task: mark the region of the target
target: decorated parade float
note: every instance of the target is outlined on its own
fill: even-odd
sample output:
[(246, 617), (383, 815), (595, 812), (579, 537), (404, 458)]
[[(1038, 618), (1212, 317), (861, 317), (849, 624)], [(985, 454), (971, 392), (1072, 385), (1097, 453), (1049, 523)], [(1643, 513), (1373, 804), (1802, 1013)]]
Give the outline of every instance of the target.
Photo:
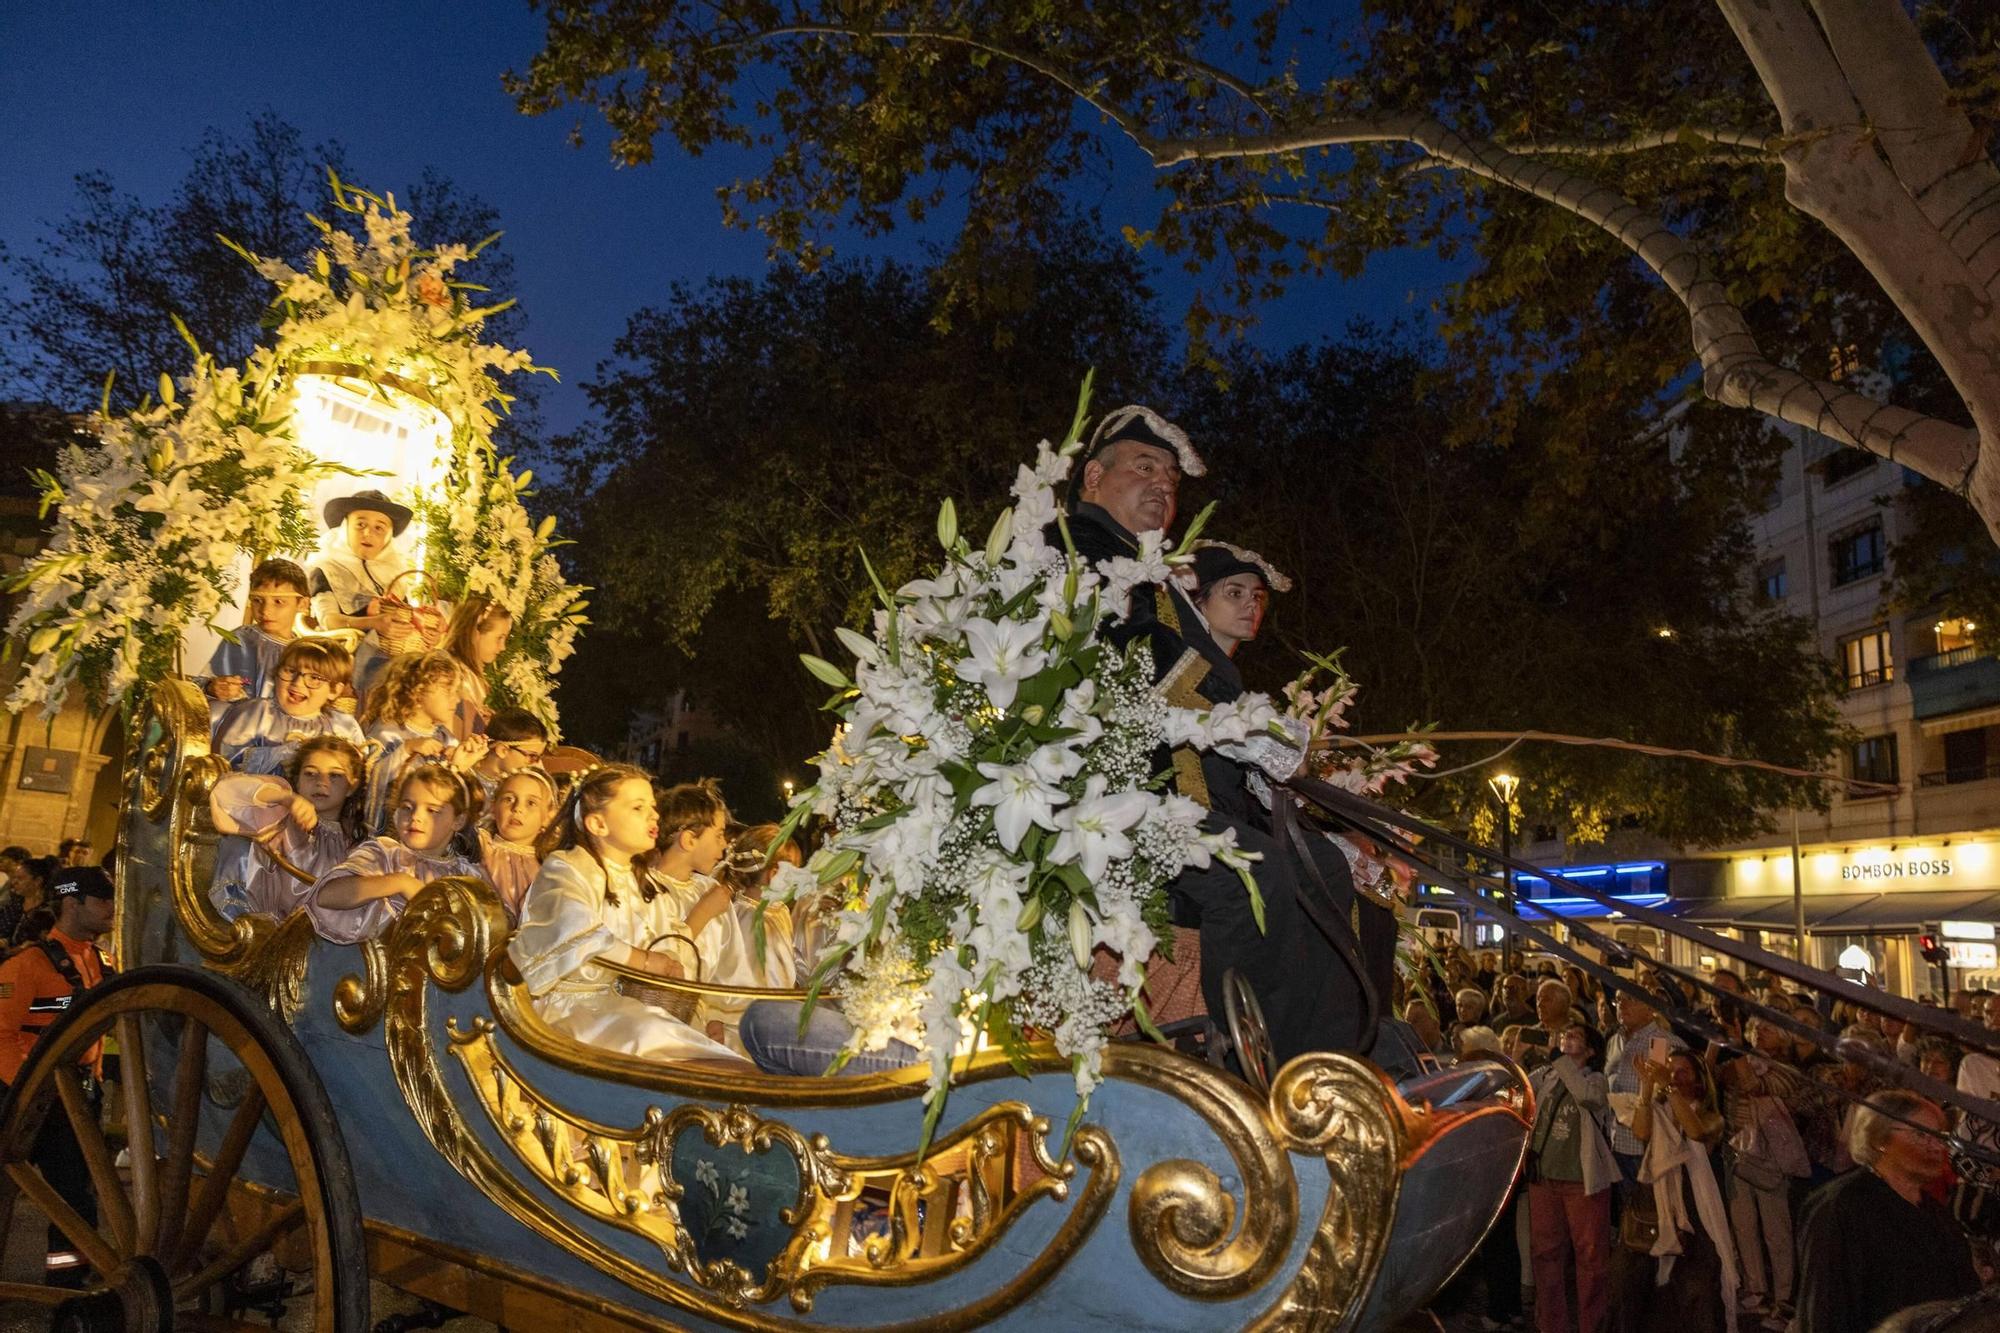
[[(933, 576), (881, 594), (871, 632), (841, 631), (852, 665), (808, 658), (842, 724), (787, 826), (811, 834), (817, 850), (777, 881), (779, 896), (833, 895), (834, 946), (806, 989), (753, 992), (769, 999), (838, 994), (864, 1045), (914, 1031), (927, 1058), (895, 1072), (799, 1079), (704, 1062), (653, 1062), (578, 1043), (542, 1020), (507, 955), (508, 911), (483, 880), (433, 881), (379, 937), (346, 946), (319, 939), (308, 916), (224, 918), (209, 895), (219, 841), (208, 798), (228, 766), (210, 750), (210, 704), (189, 677), (244, 617), (245, 572), (269, 554), (314, 559), (324, 501), (367, 485), (397, 496), (415, 517), (401, 544), (413, 576), (390, 596), (417, 634), (426, 609), (484, 596), (508, 610), (515, 630), (487, 677), (496, 698), (557, 723), (554, 679), (587, 609), (521, 503), (531, 483), (491, 443), (506, 376), (538, 369), (481, 338), (493, 306), (460, 273), (477, 249), (419, 249), (395, 204), (340, 184), (323, 245), (304, 268), (245, 255), (276, 288), (271, 342), (240, 368), (196, 357), (135, 413), (96, 420), (97, 445), (72, 450), (45, 484), (56, 535), (20, 577), (12, 637), (26, 655), (11, 707), (55, 707), (71, 689), (131, 716), (117, 859), (119, 977), (82, 998), (32, 1056), (0, 1116), (7, 1207), (28, 1201), (76, 1234), (88, 1271), (81, 1293), (9, 1268), (0, 1300), (60, 1309), (73, 1328), (233, 1327), (224, 1306), (286, 1282), (323, 1330), (367, 1328), (369, 1277), (516, 1328), (1387, 1328), (1421, 1307), (1480, 1241), (1517, 1173), (1533, 1111), (1519, 1069), (1502, 1059), (1423, 1067), (1398, 1082), (1366, 1058), (1327, 1052), (1267, 1067), (1250, 996), (1205, 1026), (1208, 1060), (1156, 1039), (1145, 966), (1171, 938), (1164, 887), (1184, 865), (1240, 861), (1240, 849), (1195, 827), (1200, 810), (1152, 785), (1154, 748), (1238, 744), (1277, 721), (1262, 696), (1225, 709), (1178, 708), (1151, 686), (1151, 664), (1100, 639), (1098, 625), (1175, 561), (1163, 546), (1092, 569), (1044, 537), (1089, 420), (1028, 453), (1010, 511), (964, 529), (946, 504)], [(74, 1125), (101, 1202), (98, 1227), (79, 1221), (30, 1161), (37, 1130), (52, 1115)], [(131, 1146), (128, 1167), (82, 1096), (78, 1057), (106, 1037), (121, 1057), (110, 1113)], [(1310, 728), (1336, 700), (1302, 689), (1291, 710)], [(633, 977), (696, 998), (734, 988)]]

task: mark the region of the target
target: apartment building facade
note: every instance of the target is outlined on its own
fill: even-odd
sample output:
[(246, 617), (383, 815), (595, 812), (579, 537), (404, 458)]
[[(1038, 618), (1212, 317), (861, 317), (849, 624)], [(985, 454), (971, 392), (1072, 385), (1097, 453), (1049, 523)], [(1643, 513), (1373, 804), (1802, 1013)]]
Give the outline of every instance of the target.
[[(1808, 963), (1860, 972), (1903, 995), (1935, 991), (1948, 977), (1921, 957), (1919, 939), (1930, 935), (1951, 955), (1950, 985), (2000, 980), (1994, 936), (2000, 923), (2000, 660), (1973, 647), (1974, 626), (1948, 606), (1893, 610), (1885, 595), (1891, 549), (1906, 518), (1898, 497), (1909, 488), (1930, 484), (1890, 462), (1787, 425), (1781, 479), (1753, 528), (1759, 551), (1752, 592), (1759, 600), (1805, 618), (1842, 680), (1840, 711), (1856, 737), (1837, 761), (1840, 775), (1870, 785), (1833, 789), (1827, 811), (1778, 812), (1775, 832), (1746, 844), (1683, 855), (1710, 864), (1719, 897), (1683, 907), (1686, 917), (1790, 953), (1800, 906), (1804, 907)], [(1794, 863), (1802, 892), (1793, 898)]]

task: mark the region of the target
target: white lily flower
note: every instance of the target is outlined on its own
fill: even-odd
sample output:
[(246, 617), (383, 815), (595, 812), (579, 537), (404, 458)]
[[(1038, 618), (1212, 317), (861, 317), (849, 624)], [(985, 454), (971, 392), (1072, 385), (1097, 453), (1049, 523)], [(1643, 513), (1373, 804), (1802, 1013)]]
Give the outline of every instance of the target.
[(983, 684), (994, 707), (1003, 711), (1012, 705), (1020, 681), (1042, 670), (1048, 656), (1041, 646), (1046, 621), (1039, 617), (1029, 622), (1011, 621), (999, 622), (978, 618), (967, 620), (963, 628), (970, 654), (955, 666), (960, 677)]
[(1056, 817), (1059, 836), (1049, 858), (1054, 864), (1078, 863), (1086, 878), (1094, 882), (1102, 876), (1111, 860), (1130, 858), (1134, 849), (1127, 832), (1143, 818), (1154, 798), (1143, 790), (1127, 790), (1107, 795), (1104, 775), (1094, 773), (1087, 781), (1084, 797)]
[(1069, 801), (1067, 793), (1041, 776), (1030, 761), (1015, 765), (1003, 765), (981, 761), (978, 771), (991, 780), (975, 792), (970, 803), (973, 807), (993, 807), (995, 825), (1002, 847), (1010, 853), (1017, 851), (1030, 825), (1037, 825), (1052, 832), (1057, 828), (1055, 808)]

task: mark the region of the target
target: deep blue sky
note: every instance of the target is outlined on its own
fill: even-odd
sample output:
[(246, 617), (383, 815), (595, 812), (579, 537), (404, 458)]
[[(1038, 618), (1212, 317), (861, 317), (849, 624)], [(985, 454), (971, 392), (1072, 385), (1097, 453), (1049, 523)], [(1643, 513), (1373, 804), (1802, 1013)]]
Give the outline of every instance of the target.
[[(753, 166), (751, 158), (687, 158), (666, 141), (649, 167), (622, 171), (609, 165), (602, 126), (587, 121), (584, 148), (566, 145), (571, 113), (533, 119), (518, 114), (499, 85), (503, 70), (523, 66), (540, 44), (541, 20), (517, 0), (346, 0), (331, 6), (216, 0), (206, 3), (84, 4), (0, 3), (0, 244), (24, 254), (73, 203), (73, 176), (97, 168), (149, 204), (166, 199), (184, 173), (190, 148), (211, 125), (237, 136), (258, 111), (271, 109), (299, 128), (308, 144), (339, 139), (358, 183), (393, 189), (432, 165), (499, 209), (527, 317), (529, 350), (564, 376), (544, 402), (550, 426), (566, 429), (588, 413), (580, 389), (636, 307), (663, 299), (672, 281), (761, 272), (766, 262), (760, 236), (723, 229), (713, 189)], [(1263, 309), (1257, 340), (1272, 347), (1336, 331), (1356, 314), (1386, 320), (1423, 313), (1445, 272), (1426, 255), (1402, 253), (1379, 257), (1359, 281), (1315, 283)], [(1152, 222), (1146, 167), (1124, 153), (1101, 192), (1078, 197), (1103, 208), (1109, 225)], [(879, 242), (851, 237), (842, 252), (915, 258), (924, 236), (905, 232)], [(1193, 287), (1177, 268), (1157, 277), (1167, 313), (1178, 320)]]

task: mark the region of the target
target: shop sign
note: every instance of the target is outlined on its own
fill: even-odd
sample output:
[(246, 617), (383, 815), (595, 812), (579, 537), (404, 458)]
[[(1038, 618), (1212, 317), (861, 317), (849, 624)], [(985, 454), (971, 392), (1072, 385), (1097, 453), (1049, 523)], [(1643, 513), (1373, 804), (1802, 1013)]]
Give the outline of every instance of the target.
[(1992, 943), (1979, 943), (1956, 940), (1946, 941), (1946, 962), (1952, 968), (1977, 971), (1990, 971), (2000, 968), (2000, 947)]
[(1996, 926), (1989, 922), (1946, 920), (1941, 922), (1941, 934), (1948, 939), (1983, 941), (1992, 942), (1996, 940)]
[(1944, 857), (1922, 857), (1918, 858), (1854, 861), (1840, 866), (1840, 877), (1843, 882), (1865, 882), (1896, 879), (1945, 878), (1953, 874), (1953, 861)]

